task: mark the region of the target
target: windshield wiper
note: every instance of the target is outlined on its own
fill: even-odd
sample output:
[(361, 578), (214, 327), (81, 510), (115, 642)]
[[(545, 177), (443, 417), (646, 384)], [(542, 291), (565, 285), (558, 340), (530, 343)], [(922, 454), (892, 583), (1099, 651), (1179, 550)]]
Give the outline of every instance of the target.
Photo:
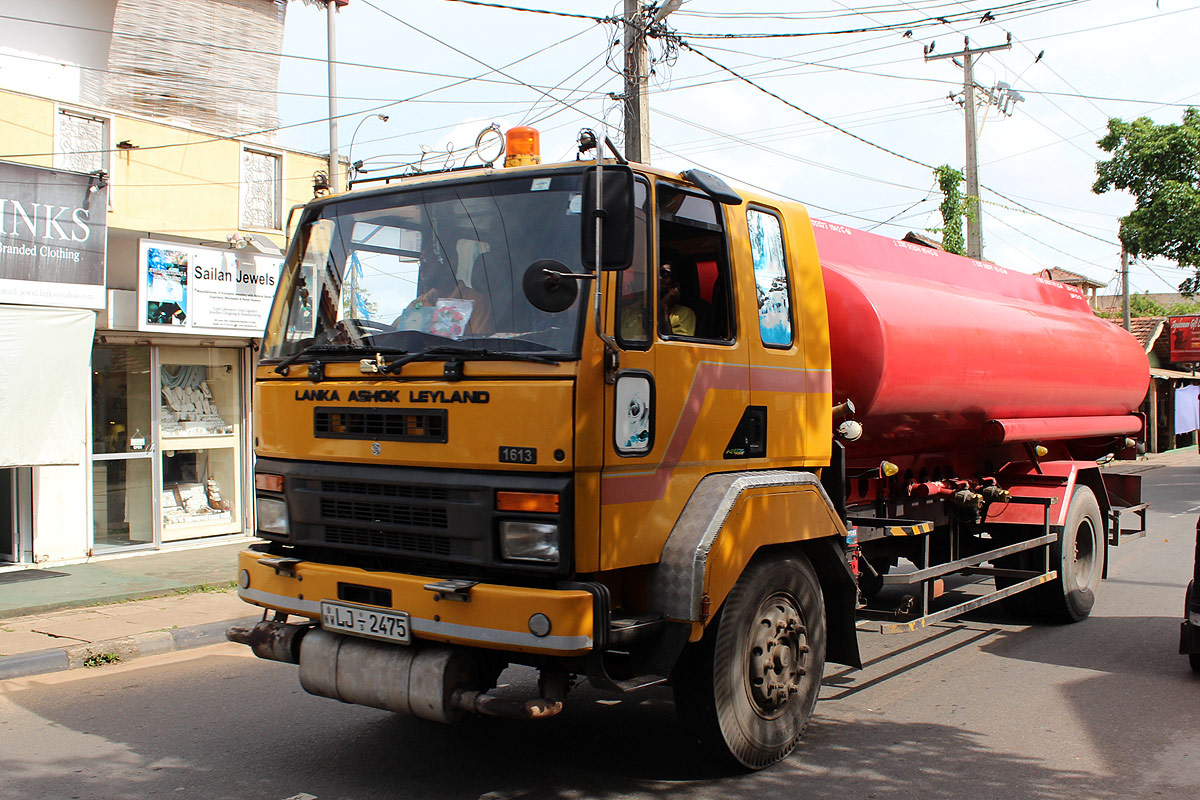
[(435, 345), (418, 351), (406, 354), (401, 358), (389, 363), (380, 369), (380, 373), (389, 374), (397, 372), (405, 365), (415, 360), (428, 356), (449, 356), (466, 357), (484, 360), (506, 360), (550, 364), (558, 363), (556, 359), (525, 352), (513, 351), (497, 351), (480, 348), (472, 348), (444, 345)]
[(337, 344), (324, 342), (312, 344), (290, 355), (274, 367), (274, 372), (286, 376), (290, 366), (302, 357), (316, 353), (352, 353), (356, 354), (371, 353), (405, 354), (409, 351), (401, 349), (391, 349), (370, 347), (365, 345)]

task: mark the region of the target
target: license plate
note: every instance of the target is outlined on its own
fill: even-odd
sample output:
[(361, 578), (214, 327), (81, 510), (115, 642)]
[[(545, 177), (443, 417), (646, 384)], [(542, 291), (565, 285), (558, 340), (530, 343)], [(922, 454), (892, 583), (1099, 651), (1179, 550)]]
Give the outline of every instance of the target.
[(324, 629), (363, 637), (407, 644), (411, 643), (409, 616), (407, 612), (380, 609), (327, 601), (321, 601), (321, 625)]

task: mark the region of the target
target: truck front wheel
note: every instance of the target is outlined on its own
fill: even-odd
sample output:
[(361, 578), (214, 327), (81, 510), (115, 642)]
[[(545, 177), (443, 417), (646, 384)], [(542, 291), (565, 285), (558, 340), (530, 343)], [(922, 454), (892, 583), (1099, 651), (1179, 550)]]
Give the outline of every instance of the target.
[(685, 653), (672, 678), (679, 717), (710, 754), (748, 769), (761, 769), (787, 756), (795, 747), (809, 719), (819, 692), (826, 650), (825, 614), (821, 588), (813, 567), (802, 554), (753, 560), (739, 579), (702, 640)]

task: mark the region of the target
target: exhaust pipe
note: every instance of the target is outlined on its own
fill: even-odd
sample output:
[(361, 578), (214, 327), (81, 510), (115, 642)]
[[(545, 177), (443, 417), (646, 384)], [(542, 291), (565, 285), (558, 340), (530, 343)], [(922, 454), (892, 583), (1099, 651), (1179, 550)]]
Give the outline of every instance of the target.
[(248, 645), (259, 658), (300, 665), (300, 685), (310, 694), (410, 715), (436, 722), (453, 723), (472, 713), (515, 719), (540, 719), (556, 715), (562, 710), (565, 687), (554, 686), (556, 699), (542, 698), (527, 700), (494, 696), (478, 689), (480, 671), (476, 658), (463, 650), (441, 645), (396, 646), (329, 632), (312, 625), (296, 625), (264, 620), (249, 628), (234, 625), (225, 632), (229, 641)]
[(314, 628), (309, 625), (296, 625), (272, 621), (262, 620), (249, 629), (243, 626), (232, 626), (226, 630), (226, 637), (229, 641), (250, 646), (255, 655), (263, 659), (295, 664), (300, 664), (300, 645), (302, 638)]

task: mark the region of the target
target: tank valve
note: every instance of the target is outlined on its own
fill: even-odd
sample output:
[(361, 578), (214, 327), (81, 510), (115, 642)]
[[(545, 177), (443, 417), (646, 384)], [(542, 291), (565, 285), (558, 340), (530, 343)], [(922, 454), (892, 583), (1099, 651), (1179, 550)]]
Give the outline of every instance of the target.
[(955, 492), (951, 497), (951, 503), (961, 508), (978, 513), (984, 506), (985, 500), (983, 495), (970, 490), (965, 489)]
[(1011, 499), (1011, 493), (1007, 490), (1005, 490), (998, 486), (985, 486), (979, 492), (987, 503), (1008, 503)]

